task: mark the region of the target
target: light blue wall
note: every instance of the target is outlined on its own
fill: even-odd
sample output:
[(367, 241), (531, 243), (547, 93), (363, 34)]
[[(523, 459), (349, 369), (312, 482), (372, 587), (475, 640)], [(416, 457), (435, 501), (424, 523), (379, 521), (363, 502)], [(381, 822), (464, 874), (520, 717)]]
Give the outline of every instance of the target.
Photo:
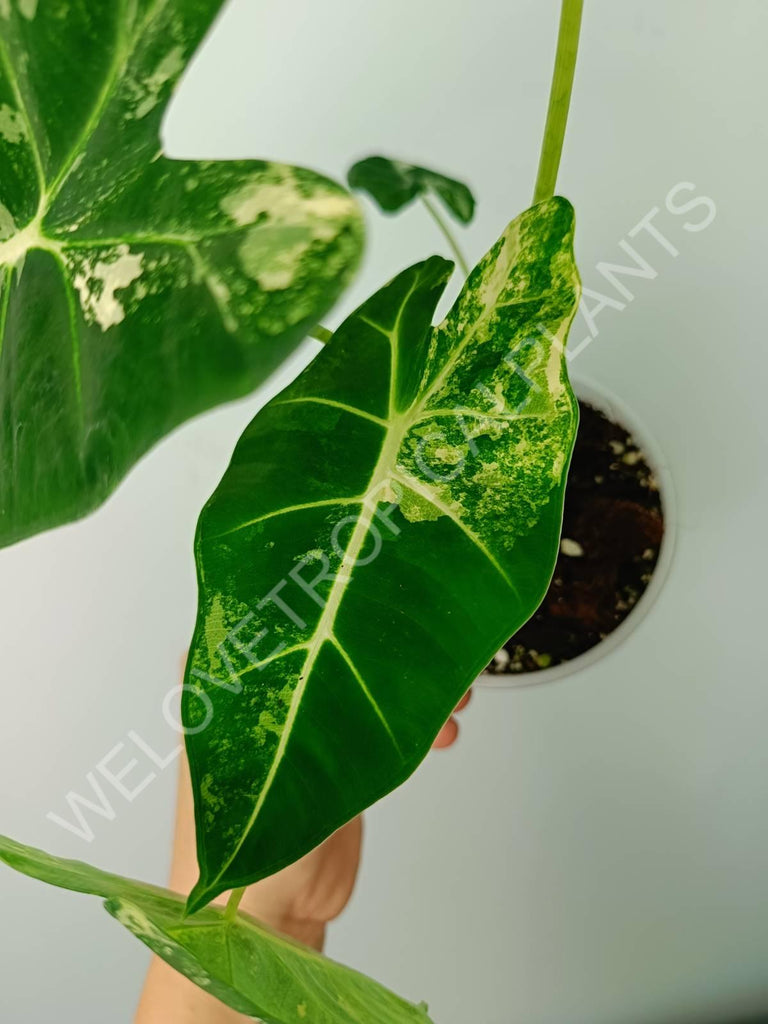
[[(579, 370), (613, 388), (648, 423), (669, 457), (679, 500), (679, 543), (669, 583), (648, 617), (622, 648), (587, 673), (546, 689), (476, 693), (455, 751), (432, 755), (418, 776), (369, 814), (365, 867), (351, 910), (331, 932), (330, 953), (431, 1004), (437, 1024), (635, 1024), (725, 1020), (768, 1007), (768, 746), (764, 740), (768, 706), (763, 638), (766, 583), (766, 202), (768, 2), (760, 0), (587, 0), (582, 50), (560, 185), (577, 207), (579, 255), (585, 286), (606, 291), (595, 264), (622, 260), (619, 242), (656, 205), (658, 226), (680, 253), (674, 258), (645, 232), (633, 242), (658, 271), (656, 280), (631, 282), (634, 302), (598, 315), (599, 335), (578, 360)], [(116, 798), (114, 822), (96, 818), (90, 845), (45, 820), (113, 748), (134, 732), (163, 752), (173, 741), (160, 709), (191, 631), (195, 600), (191, 545), (195, 518), (258, 399), (207, 416), (172, 438), (140, 465), (106, 507), (89, 520), (0, 553), (0, 774), (2, 831), (60, 853), (161, 882), (164, 876), (172, 812), (174, 768), (164, 772), (130, 805)], [(340, 176), (353, 159), (377, 150), (448, 170), (472, 183), (480, 200), (479, 217), (465, 238), (470, 255), (479, 257), (531, 196), (556, 31), (556, 0), (234, 0), (190, 74), (167, 122), (167, 147), (175, 156), (263, 156), (304, 163)], [(9, 1024), (129, 1024), (145, 961), (144, 952), (92, 903), (0, 872), (0, 1020)], [(402, 266), (440, 248), (427, 216), (416, 209), (396, 221), (373, 218), (366, 267), (331, 323)], [(678, 182), (690, 182), (717, 203), (714, 223), (697, 233), (665, 209), (665, 196)]]

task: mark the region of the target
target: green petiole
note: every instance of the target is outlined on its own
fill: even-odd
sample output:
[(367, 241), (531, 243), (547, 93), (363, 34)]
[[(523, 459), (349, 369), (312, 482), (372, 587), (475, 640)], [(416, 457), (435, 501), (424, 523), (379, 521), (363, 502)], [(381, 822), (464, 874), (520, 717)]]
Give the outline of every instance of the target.
[(422, 196), (421, 201), (437, 225), (447, 242), (465, 279), (469, 276), (469, 267), (458, 244), (446, 222), (432, 203), (426, 196)]
[(578, 47), (584, 0), (563, 0), (561, 14), (555, 64), (546, 123), (533, 201), (537, 203), (553, 196), (555, 191), (571, 97)]

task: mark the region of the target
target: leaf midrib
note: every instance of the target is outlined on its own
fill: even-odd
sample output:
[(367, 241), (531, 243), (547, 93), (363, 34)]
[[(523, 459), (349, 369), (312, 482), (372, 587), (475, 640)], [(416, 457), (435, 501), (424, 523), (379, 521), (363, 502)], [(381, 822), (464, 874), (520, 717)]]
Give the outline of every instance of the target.
[(46, 189), (45, 200), (47, 213), (73, 170), (78, 155), (84, 151), (94, 134), (108, 103), (112, 99), (116, 85), (121, 79), (127, 65), (137, 46), (150, 26), (167, 5), (168, 0), (156, 0), (137, 30), (133, 32), (133, 24), (127, 24), (125, 17), (127, 0), (118, 0), (119, 8), (113, 59), (95, 103), (85, 123), (72, 148), (63, 162), (55, 178)]
[(32, 120), (29, 115), (29, 111), (20, 87), (16, 69), (5, 41), (1, 36), (0, 39), (0, 62), (4, 68), (13, 94), (27, 129), (27, 136), (37, 176), (37, 186), (40, 194), (38, 198), (38, 215), (45, 202), (45, 174), (38, 141), (32, 126)]
[(33, 220), (41, 223), (72, 172), (79, 154), (84, 151), (100, 122), (104, 111), (114, 92), (136, 47), (153, 22), (167, 6), (169, 0), (157, 0), (135, 32), (125, 17), (127, 0), (118, 0), (118, 11), (116, 17), (116, 35), (113, 58), (95, 102), (80, 133), (52, 181), (47, 182), (42, 160), (40, 145), (33, 127), (27, 106), (20, 88), (15, 67), (5, 40), (0, 37), (0, 63), (4, 68), (13, 94), (27, 130), (26, 135), (37, 173), (39, 194), (37, 214)]
[[(333, 642), (333, 626), (350, 578), (346, 575), (352, 570), (362, 550), (378, 506), (378, 500), (366, 503), (364, 499), (362, 513), (357, 520), (329, 594), (308, 646), (304, 662), (281, 733), (276, 752), (249, 820), (232, 852), (209, 884), (209, 888), (217, 884), (237, 857), (258, 819), (283, 759), (305, 691), (320, 652), (326, 642)], [(391, 476), (390, 467), (400, 449), (406, 431), (399, 433), (390, 426), (383, 441), (378, 459), (365, 490), (366, 495), (376, 494)]]

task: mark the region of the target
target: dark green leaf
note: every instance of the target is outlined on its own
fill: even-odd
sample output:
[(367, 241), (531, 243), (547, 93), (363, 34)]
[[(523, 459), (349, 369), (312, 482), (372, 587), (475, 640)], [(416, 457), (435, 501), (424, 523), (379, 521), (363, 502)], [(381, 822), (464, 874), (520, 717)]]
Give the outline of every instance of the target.
[(349, 171), (348, 180), (350, 187), (368, 192), (384, 211), (391, 212), (399, 210), (418, 197), (436, 195), (460, 222), (469, 223), (474, 215), (475, 201), (469, 188), (462, 183), (433, 171), (396, 160), (374, 156), (356, 163)]
[(156, 953), (192, 981), (240, 1013), (261, 1018), (267, 1024), (361, 1024), (372, 1020), (380, 1024), (430, 1024), (425, 1008), (408, 1003), (370, 979), (272, 931), (242, 912), (232, 920), (226, 920), (222, 908), (208, 907), (191, 921), (183, 917), (184, 901), (175, 893), (100, 871), (86, 864), (59, 859), (0, 836), (0, 860), (18, 871), (59, 887), (103, 897), (108, 912)]
[(204, 409), (247, 393), (262, 381), (337, 298), (358, 258), (362, 235), (356, 204), (342, 188), (308, 171), (254, 161), (218, 163), (168, 160), (162, 156), (159, 139), (160, 118), (177, 79), (221, 6), (221, 0), (118, 0), (90, 3), (80, 0), (0, 0), (0, 507), (0, 546), (87, 513), (104, 499), (142, 454), (178, 424)]
[(453, 265), (436, 256), (403, 272), (348, 319), (310, 367), (250, 423), (236, 449), (231, 465), (201, 516), (196, 543), (200, 593), (198, 619), (186, 679), (184, 712), (196, 800), (201, 877), (190, 903), (195, 909), (225, 889), (246, 884), (293, 861), (407, 777), (421, 761), (454, 705), (500, 646), (534, 611), (546, 590), (557, 553), (565, 479), (578, 412), (567, 378), (563, 347), (580, 292), (572, 254), (573, 212), (567, 201), (555, 198), (520, 215), (474, 271), (446, 321), (433, 329), (430, 321)]

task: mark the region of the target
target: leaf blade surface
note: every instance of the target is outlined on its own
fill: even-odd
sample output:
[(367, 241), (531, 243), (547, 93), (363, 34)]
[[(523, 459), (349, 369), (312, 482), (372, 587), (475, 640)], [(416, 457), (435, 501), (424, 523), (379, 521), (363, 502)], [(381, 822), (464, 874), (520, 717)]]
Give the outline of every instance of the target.
[(165, 106), (185, 67), (221, 6), (220, 0), (124, 0), (104, 5), (68, 0), (5, 0), (0, 6), (0, 420), (0, 546), (86, 514), (110, 494), (133, 464), (169, 431), (203, 410), (249, 393), (275, 369), (337, 298), (357, 263), (362, 231), (356, 203), (343, 189), (314, 172), (261, 161), (214, 162), (166, 159), (158, 137)]
[(239, 1012), (261, 1018), (267, 1024), (301, 1024), (302, 1019), (318, 1024), (360, 1024), (371, 1019), (387, 1024), (431, 1024), (424, 1007), (411, 1004), (370, 979), (265, 926), (243, 912), (227, 921), (222, 907), (210, 907), (192, 920), (183, 918), (184, 900), (173, 892), (105, 872), (86, 864), (62, 859), (0, 836), (0, 860), (15, 870), (58, 887), (102, 897), (109, 913), (164, 960), (200, 987)]
[(418, 198), (424, 198), (434, 195), (460, 223), (468, 224), (474, 216), (475, 201), (471, 191), (465, 184), (438, 172), (398, 160), (374, 155), (358, 162), (348, 172), (348, 181), (350, 188), (366, 191), (384, 212), (397, 212)]
[(431, 319), (453, 265), (436, 256), (403, 272), (353, 314), (310, 367), (250, 423), (235, 451), (231, 465), (200, 517), (196, 546), (201, 599), (182, 703), (196, 803), (201, 878), (189, 904), (196, 909), (222, 890), (246, 884), (296, 859), (413, 772), (453, 707), (497, 648), (534, 612), (548, 585), (558, 546), (565, 478), (578, 412), (567, 378), (563, 347), (580, 291), (572, 254), (573, 214), (567, 201), (555, 199), (532, 208), (514, 222), (473, 273), (446, 321), (433, 329)]

